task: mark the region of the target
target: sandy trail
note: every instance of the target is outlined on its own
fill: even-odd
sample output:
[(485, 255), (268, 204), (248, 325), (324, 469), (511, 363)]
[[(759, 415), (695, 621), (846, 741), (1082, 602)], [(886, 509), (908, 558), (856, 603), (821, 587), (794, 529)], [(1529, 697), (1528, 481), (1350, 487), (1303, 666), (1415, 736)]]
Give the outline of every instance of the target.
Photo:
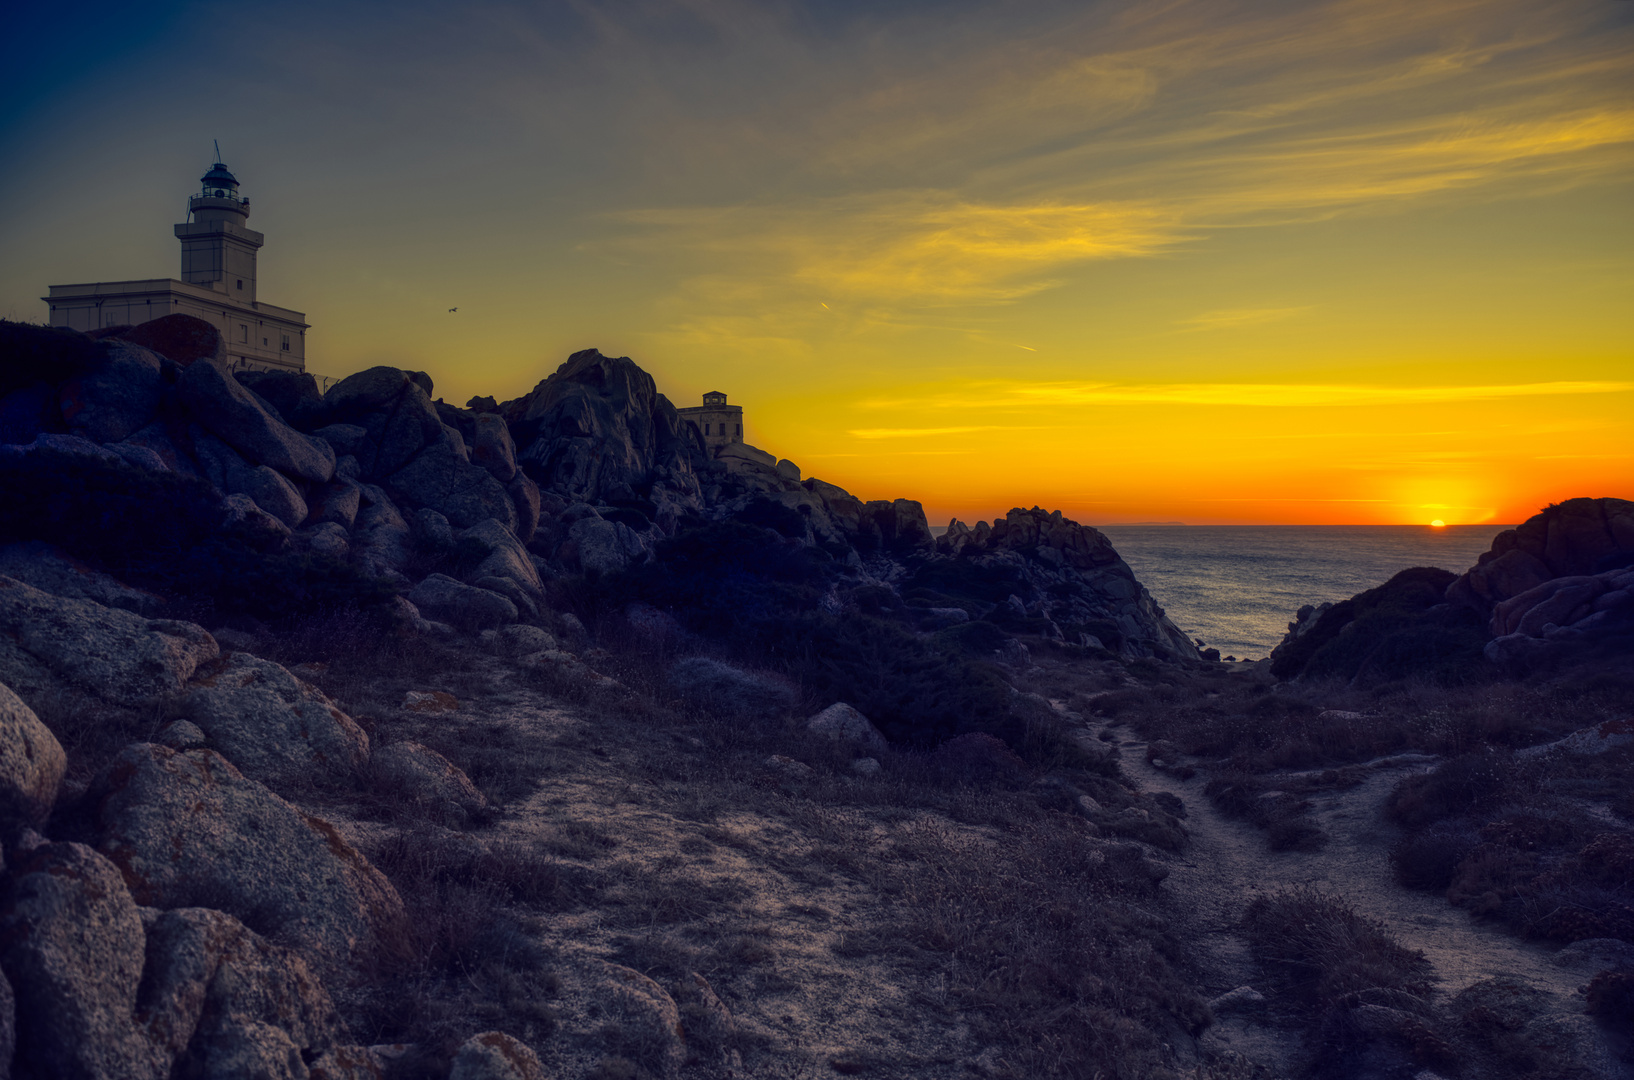
[(1182, 780), (1147, 763), (1145, 741), (1116, 727), (1125, 772), (1148, 790), (1170, 792), (1185, 801), (1192, 844), (1172, 862), (1168, 887), (1195, 910), (1207, 967), (1216, 967), (1220, 978), (1249, 982), (1259, 976), (1235, 927), (1246, 905), (1257, 893), (1309, 885), (1340, 896), (1358, 912), (1383, 922), (1403, 945), (1422, 950), (1435, 968), (1441, 990), (1449, 996), (1484, 978), (1514, 976), (1569, 999), (1582, 980), (1580, 974), (1552, 963), (1552, 947), (1526, 942), (1479, 923), (1438, 895), (1407, 890), (1394, 883), (1387, 853), (1400, 831), (1383, 818), (1383, 804), (1400, 777), (1427, 767), (1422, 761), (1396, 764), (1381, 762), (1358, 787), (1315, 795), (1311, 817), (1331, 838), (1323, 849), (1311, 852), (1271, 852), (1264, 833), (1246, 822), (1224, 818), (1203, 795), (1203, 777)]

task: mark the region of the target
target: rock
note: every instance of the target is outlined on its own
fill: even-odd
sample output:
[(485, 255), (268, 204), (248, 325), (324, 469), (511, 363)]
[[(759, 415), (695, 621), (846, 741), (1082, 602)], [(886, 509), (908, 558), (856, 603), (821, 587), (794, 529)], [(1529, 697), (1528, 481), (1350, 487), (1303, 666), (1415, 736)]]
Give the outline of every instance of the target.
[(359, 726), (320, 691), (290, 674), (281, 666), (241, 651), (201, 666), (177, 706), (180, 712), (202, 729), (214, 747), (248, 777), (263, 781), (297, 773), (306, 774), (324, 770), (345, 770), (362, 763), (369, 755), (369, 738)]
[(515, 532), (519, 540), (526, 545), (535, 535), (542, 511), (542, 497), (538, 485), (519, 470), (506, 487), (517, 516)]
[(327, 556), (340, 560), (345, 560), (351, 550), (346, 529), (340, 523), (330, 521), (318, 524), (300, 531), (308, 549), (314, 554)]
[(244, 537), (261, 550), (277, 550), (292, 536), (292, 530), (280, 520), (259, 507), (250, 496), (242, 494), (229, 494), (223, 501), (223, 527)]
[(786, 458), (777, 462), (775, 469), (778, 476), (783, 479), (797, 483), (801, 481), (801, 470), (796, 464)]
[(473, 546), (478, 546), (487, 553), (469, 577), (473, 581), (484, 578), (500, 578), (509, 580), (529, 595), (537, 599), (543, 597), (543, 583), (527, 550), (507, 525), (495, 519), (487, 519), (459, 533), (459, 539)]
[(66, 769), (66, 755), (53, 734), (9, 687), (0, 683), (0, 840), (8, 845), (21, 829), (41, 826), (49, 815)]
[(0, 1080), (11, 1080), (13, 1064), (17, 1043), (16, 1016), (16, 1004), (14, 991), (4, 973), (0, 970)]
[(257, 505), (292, 530), (302, 524), (309, 515), (309, 507), (299, 489), (287, 478), (275, 469), (262, 465), (247, 469), (230, 479), (230, 491), (250, 495)]
[(337, 471), (340, 458), (348, 456), (359, 462), (360, 475), (363, 461), (372, 460), (377, 449), (369, 435), (368, 429), (356, 424), (337, 423), (324, 426), (313, 432), (314, 436), (327, 442), (337, 455)]
[(423, 550), (434, 552), (444, 552), (453, 551), (456, 543), (456, 535), (447, 518), (438, 511), (427, 508), (421, 508), (414, 511), (410, 518), (410, 524), (418, 546)]
[(523, 624), (505, 626), (497, 630), (484, 630), (480, 636), (480, 640), (484, 646), (503, 656), (514, 657), (559, 647), (555, 636), (539, 627)]
[(714, 715), (769, 720), (785, 713), (795, 705), (795, 694), (789, 686), (770, 677), (741, 670), (718, 660), (701, 657), (682, 659), (672, 666), (669, 675), (670, 685), (677, 694), (700, 709)]
[(352, 531), (352, 557), (358, 568), (372, 576), (400, 580), (401, 571), (408, 565), (413, 553), (412, 531), (396, 506), (383, 489), (370, 483), (359, 486), (361, 505)]
[(118, 341), (104, 343), (104, 354), (94, 367), (66, 381), (59, 391), (60, 414), (72, 433), (99, 443), (112, 443), (125, 439), (152, 421), (164, 391), (160, 358), (148, 349)]
[(1537, 757), (1551, 754), (1598, 755), (1634, 743), (1634, 718), (1621, 718), (1580, 729), (1552, 742), (1523, 749), (1515, 754), (1522, 758)]
[(302, 1064), (332, 1046), (343, 1026), (321, 981), (298, 954), (265, 941), (233, 917), (219, 911), (194, 907), (161, 912), (144, 910), (146, 964), (138, 1006), (149, 1035), (166, 1056), (178, 1059), (174, 1072), (185, 1076), (306, 1079), (309, 1074)]
[(1634, 563), (1634, 502), (1613, 498), (1576, 498), (1549, 507), (1517, 528), (1500, 533), (1474, 567), (1452, 583), (1445, 592), (1448, 600), (1488, 614), (1497, 605), (1556, 578), (1595, 575)]
[(866, 716), (847, 703), (837, 702), (809, 719), (806, 724), (807, 731), (876, 755), (884, 755), (888, 750), (888, 744), (884, 737)]
[(1562, 947), (1551, 960), (1558, 966), (1576, 968), (1588, 972), (1595, 972), (1623, 968), (1634, 970), (1634, 944), (1613, 938), (1597, 938), (1574, 941)]
[(811, 767), (789, 756), (774, 753), (762, 762), (765, 768), (783, 778), (791, 780), (799, 780), (811, 777), (814, 771)]
[(519, 657), (517, 663), (519, 667), (530, 668), (549, 673), (560, 680), (580, 686), (590, 686), (602, 691), (622, 691), (627, 689), (616, 680), (597, 672), (570, 653), (557, 649), (547, 649)]
[(120, 464), (124, 461), (118, 454), (80, 436), (63, 434), (41, 433), (30, 444), (22, 446), (9, 446), (5, 448), (6, 455), (12, 457), (43, 451), (77, 457), (88, 457), (110, 464)]
[(408, 594), (408, 599), (421, 610), (468, 631), (517, 622), (520, 614), (515, 604), (500, 593), (463, 584), (445, 575), (433, 573), (427, 577)]
[(677, 1074), (686, 1060), (685, 1039), (676, 1002), (653, 980), (627, 967), (602, 963), (590, 973), (586, 990), (607, 1017), (620, 1028), (623, 1042), (644, 1047), (643, 1061), (659, 1078), (670, 1078)]
[(225, 348), (221, 333), (215, 325), (201, 318), (178, 313), (163, 316), (140, 324), (119, 334), (124, 341), (152, 350), (183, 369), (197, 360), (226, 361)]
[(478, 414), (475, 419), (475, 432), (471, 450), (471, 460), (486, 469), (501, 483), (508, 484), (516, 475), (515, 447), (507, 425), (502, 417), (496, 414)]
[(376, 783), (398, 792), (414, 803), (432, 808), (445, 820), (463, 822), (481, 813), (487, 806), (487, 800), (464, 772), (441, 755), (419, 743), (406, 741), (388, 745), (375, 751), (370, 762)]
[(883, 767), (877, 759), (870, 757), (863, 757), (853, 761), (850, 766), (851, 770), (859, 776), (871, 776), (879, 774)]
[(138, 990), (143, 971), (145, 934), (139, 912), (115, 865), (80, 843), (46, 843), (23, 855), (14, 868), (0, 911), (0, 967), (17, 992), (17, 1062), (23, 1075), (129, 1080), (162, 1080), (170, 1074), (170, 1057), (149, 1040), (137, 1024)]
[(153, 744), (132, 744), (120, 752), (88, 796), (95, 809), (100, 851), (117, 864), (138, 903), (159, 907), (208, 906), (254, 922), (269, 938), (294, 947), (323, 970), (341, 970), (393, 940), (405, 916), (401, 900), (389, 882), (326, 821), (300, 812), (261, 784), (243, 776), (227, 759), (208, 749), (177, 751)]
[(599, 504), (619, 489), (644, 490), (659, 480), (694, 499), (699, 491), (692, 469), (688, 440), (683, 436), (680, 418), (672, 404), (657, 392), (653, 378), (627, 358), (608, 358), (593, 349), (577, 352), (525, 397), (502, 406), (518, 448), (517, 461), (546, 489)]
[(383, 484), (393, 497), (407, 507), (430, 507), (444, 514), (454, 527), (467, 528), (489, 518), (498, 518), (508, 529), (516, 524), (516, 509), (506, 488), (486, 470), (465, 460), (462, 451), (448, 431), (439, 425), (439, 437), (384, 480)]
[(207, 738), (203, 730), (188, 720), (175, 720), (167, 723), (157, 733), (156, 742), (171, 749), (180, 750), (200, 748), (206, 744)]
[(235, 378), (266, 404), (271, 406), (285, 422), (298, 429), (305, 430), (322, 410), (322, 399), (315, 377), (307, 372), (240, 370), (234, 372)]
[(365, 1047), (348, 1045), (333, 1047), (317, 1057), (311, 1064), (309, 1074), (310, 1080), (384, 1080), (397, 1075), (393, 1068), (414, 1049), (413, 1044), (397, 1043)]
[(576, 549), (578, 566), (585, 575), (593, 579), (623, 569), (629, 565), (630, 557), (620, 531), (629, 527), (597, 518), (582, 519), (573, 523), (568, 530), (568, 537)]
[(180, 691), (199, 665), (219, 655), (213, 637), (194, 624), (167, 620), (149, 620), (138, 615), (87, 601), (55, 596), (8, 577), (0, 576), (0, 679), (26, 700), (60, 683), (71, 684), (119, 705), (131, 706)]
[(118, 608), (144, 615), (150, 614), (162, 606), (163, 600), (154, 594), (125, 585), (114, 578), (83, 563), (57, 548), (42, 541), (24, 541), (0, 546), (0, 574), (57, 596), (90, 601), (106, 607)]
[(490, 1031), (474, 1035), (463, 1044), (456, 1053), (449, 1080), (547, 1080), (542, 1063), (533, 1050), (515, 1038), (498, 1031)]
[(327, 441), (300, 433), (264, 407), (249, 390), (241, 385), (222, 365), (214, 361), (198, 361), (187, 368), (177, 383), (178, 398), (189, 410), (194, 420), (255, 462), (306, 480), (323, 483), (333, 478), (336, 456)]
[(342, 478), (338, 473), (336, 479), (314, 490), (308, 504), (309, 511), (307, 524), (334, 523), (349, 531), (353, 528), (362, 505), (362, 490), (356, 482)]
[(401, 706), (410, 711), (421, 713), (445, 713), (458, 711), (460, 706), (457, 698), (445, 691), (419, 691), (411, 690), (406, 693)]

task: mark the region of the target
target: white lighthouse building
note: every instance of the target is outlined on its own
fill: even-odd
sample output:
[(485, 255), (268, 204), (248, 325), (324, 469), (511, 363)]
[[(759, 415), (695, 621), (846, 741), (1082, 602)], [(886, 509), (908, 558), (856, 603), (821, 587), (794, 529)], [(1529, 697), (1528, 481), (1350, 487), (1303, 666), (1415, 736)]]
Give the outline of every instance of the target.
[(172, 278), (49, 286), (49, 324), (81, 331), (142, 323), (173, 313), (192, 315), (215, 324), (222, 334), (229, 363), (236, 368), (303, 371), (305, 367), (305, 334), (309, 326), (302, 313), (257, 300), (257, 253), (264, 243), (264, 235), (246, 227), (251, 202), (239, 196), (237, 179), (218, 160), (202, 178), (202, 189), (188, 200), (188, 221), (173, 227), (182, 247), (181, 280)]

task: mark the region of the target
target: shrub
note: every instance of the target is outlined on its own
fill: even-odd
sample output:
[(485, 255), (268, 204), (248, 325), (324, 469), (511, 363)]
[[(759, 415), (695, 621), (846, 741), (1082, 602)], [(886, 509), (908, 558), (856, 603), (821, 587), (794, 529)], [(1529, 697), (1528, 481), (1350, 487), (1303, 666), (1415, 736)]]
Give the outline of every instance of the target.
[(1255, 955), (1273, 979), (1313, 1010), (1332, 1005), (1347, 995), (1370, 990), (1399, 991), (1421, 999), (1432, 991), (1433, 970), (1422, 952), (1401, 947), (1381, 923), (1358, 914), (1341, 899), (1306, 887), (1257, 897), (1248, 905), (1241, 923)]
[(1603, 971), (1595, 975), (1585, 989), (1588, 1013), (1613, 1028), (1627, 1031), (1634, 1028), (1634, 970), (1622, 969)]
[(1406, 888), (1437, 892), (1445, 891), (1452, 882), (1459, 866), (1474, 850), (1479, 842), (1478, 833), (1467, 824), (1455, 820), (1438, 822), (1422, 832), (1402, 838), (1391, 850), (1391, 860), (1396, 880)]
[(1489, 748), (1455, 757), (1428, 773), (1405, 777), (1396, 787), (1386, 803), (1387, 814), (1392, 820), (1410, 829), (1418, 829), (1444, 818), (1475, 813), (1492, 808), (1501, 800), (1514, 769), (1513, 754), (1503, 749)]

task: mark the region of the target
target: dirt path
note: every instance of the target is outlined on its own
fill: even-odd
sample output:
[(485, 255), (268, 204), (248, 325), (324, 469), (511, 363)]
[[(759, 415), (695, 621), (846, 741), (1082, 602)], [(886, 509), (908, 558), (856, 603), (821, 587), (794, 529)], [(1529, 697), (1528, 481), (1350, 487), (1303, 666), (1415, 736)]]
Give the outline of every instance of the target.
[[(1182, 780), (1146, 762), (1147, 742), (1121, 727), (1114, 727), (1126, 773), (1149, 791), (1173, 793), (1185, 802), (1191, 844), (1171, 862), (1167, 888), (1185, 902), (1200, 951), (1198, 959), (1213, 992), (1259, 983), (1261, 976), (1236, 928), (1246, 905), (1259, 893), (1307, 885), (1342, 896), (1357, 912), (1383, 922), (1404, 946), (1422, 950), (1434, 967), (1443, 994), (1452, 995), (1481, 979), (1514, 976), (1555, 995), (1560, 1011), (1581, 1012), (1581, 1000), (1573, 997), (1583, 974), (1554, 964), (1553, 949), (1518, 939), (1478, 923), (1437, 895), (1405, 890), (1393, 881), (1387, 853), (1400, 832), (1383, 818), (1382, 805), (1401, 776), (1426, 767), (1422, 761), (1380, 763), (1358, 787), (1316, 795), (1312, 818), (1330, 837), (1326, 847), (1314, 852), (1273, 852), (1264, 832), (1247, 823), (1222, 816), (1203, 794), (1203, 777)], [(1273, 1066), (1288, 1063), (1288, 1033), (1238, 1021), (1216, 1033), (1238, 1050)]]

